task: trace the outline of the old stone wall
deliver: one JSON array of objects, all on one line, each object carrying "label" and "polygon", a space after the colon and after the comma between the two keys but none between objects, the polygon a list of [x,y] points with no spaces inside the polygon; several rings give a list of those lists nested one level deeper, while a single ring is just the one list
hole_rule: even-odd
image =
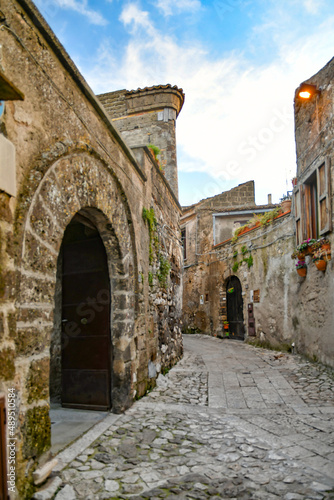
[{"label": "old stone wall", "polygon": [[[262,342],[267,342],[273,345],[289,348],[294,342],[296,351],[334,367],[334,349],[332,303],[333,291],[333,263],[329,260],[325,273],[317,269],[310,256],[306,257],[308,270],[306,279],[298,276],[292,256],[295,246],[294,218],[290,215],[284,215],[276,219],[272,224],[252,230],[239,237],[235,243],[229,242],[217,246],[210,252],[202,257],[199,263],[184,270],[184,322],[186,328],[200,331],[207,334],[224,337],[223,322],[226,317],[226,281],[231,276],[238,276],[242,287],[243,311],[245,330],[245,338],[255,337]],[[255,332],[250,334],[248,322],[248,304],[253,306],[255,325]],[[249,268],[248,259],[252,255],[252,263]],[[235,269],[236,262],[240,265]]]},{"label": "old stone wall", "polygon": [[[49,391],[57,393],[60,375],[61,287],[60,281],[61,249],[64,232],[74,216],[81,216],[97,229],[106,250],[111,289],[112,409],[117,412],[123,411],[152,385],[159,371],[170,367],[182,354],[182,342],[179,325],[181,311],[180,288],[181,253],[178,228],[180,208],[174,195],[148,151],[143,149],[132,152],[112,126],[104,110],[31,1],[3,0],[1,8],[6,23],[0,30],[0,39],[2,48],[1,71],[25,95],[23,100],[7,101],[1,124],[1,134],[15,147],[16,193],[0,192],[0,391],[15,388],[17,415],[17,478],[18,498],[31,498],[31,475],[38,462],[46,459],[50,444]],[[143,217],[143,208],[154,210],[158,232],[157,258],[163,255],[166,263],[163,284],[155,278],[160,268],[150,262],[148,222]],[[153,287],[149,283],[149,269],[153,272]]]},{"label": "old stone wall", "polygon": [[294,102],[295,106],[295,133],[297,160],[297,173],[299,179],[308,171],[312,169],[313,163],[317,160],[319,156],[324,157],[328,155],[333,156],[333,151],[332,138],[334,133],[333,124],[333,108],[334,92],[333,85],[334,63],[334,57],[330,62],[315,75],[304,82],[317,86],[317,90],[321,90],[318,94],[307,102],[297,98],[297,89]]},{"label": "old stone wall", "polygon": [[[294,205],[296,220],[300,215],[299,226],[299,231],[303,239],[308,236],[307,228],[310,224],[310,218],[316,222],[316,228],[319,236],[327,238],[333,247],[334,200],[333,193],[334,182],[333,145],[334,128],[333,117],[334,87],[334,58],[323,68],[304,83],[315,85],[316,94],[306,101],[299,98],[297,88],[295,96],[295,130],[297,161],[297,174],[296,185],[294,189]],[[329,261],[325,272],[320,272],[316,270],[309,255],[307,259],[307,276],[301,280],[298,292],[299,306],[294,315],[293,320],[299,335],[299,343],[303,351],[330,365],[334,366],[334,320],[332,312],[333,308],[333,260]],[[310,185],[316,192],[316,200],[312,210],[307,196]]]}]

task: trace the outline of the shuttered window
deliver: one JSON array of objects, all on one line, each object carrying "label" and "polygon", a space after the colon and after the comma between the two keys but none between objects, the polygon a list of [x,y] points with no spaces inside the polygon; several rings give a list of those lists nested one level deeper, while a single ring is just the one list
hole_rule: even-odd
[{"label": "shuttered window", "polygon": [[322,235],[331,230],[331,203],[330,176],[330,162],[328,158],[317,170],[318,195],[319,217],[319,234]]},{"label": "shuttered window", "polygon": [[327,159],[314,169],[314,170],[305,181],[296,187],[294,194],[295,217],[296,227],[296,240],[298,244],[309,238],[318,238],[331,230],[331,205],[330,182],[330,163]]}]

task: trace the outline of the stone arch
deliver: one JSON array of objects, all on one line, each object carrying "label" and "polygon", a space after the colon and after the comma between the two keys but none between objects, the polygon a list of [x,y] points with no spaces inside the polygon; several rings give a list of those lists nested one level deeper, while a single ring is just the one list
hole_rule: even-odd
[{"label": "stone arch", "polygon": [[[108,265],[112,287],[112,321],[113,327],[112,338],[114,354],[113,371],[113,412],[121,411],[130,405],[132,400],[131,387],[131,359],[130,353],[134,340],[135,274],[136,264],[133,237],[128,209],[124,200],[124,193],[115,179],[101,161],[86,152],[76,152],[60,158],[49,168],[33,194],[24,225],[19,266],[19,281],[16,305],[17,311],[17,333],[20,357],[30,358],[26,368],[37,357],[47,365],[50,357],[50,340],[57,330],[57,313],[54,317],[58,258],[65,230],[75,214],[80,213],[91,220],[97,228],[104,244],[108,258]],[[43,400],[48,399],[48,377],[43,377]],[[28,390],[22,394],[22,402],[32,402]],[[37,395],[34,400],[35,404],[42,404]]]}]

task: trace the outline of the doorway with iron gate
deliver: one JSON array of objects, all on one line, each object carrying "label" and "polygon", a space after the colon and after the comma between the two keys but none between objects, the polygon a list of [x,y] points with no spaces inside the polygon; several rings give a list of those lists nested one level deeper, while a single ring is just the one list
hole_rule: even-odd
[{"label": "doorway with iron gate", "polygon": [[243,304],[242,291],[242,287],[239,278],[236,276],[230,276],[226,282],[226,295],[227,319],[229,327],[229,339],[244,340],[245,330],[244,325]]}]

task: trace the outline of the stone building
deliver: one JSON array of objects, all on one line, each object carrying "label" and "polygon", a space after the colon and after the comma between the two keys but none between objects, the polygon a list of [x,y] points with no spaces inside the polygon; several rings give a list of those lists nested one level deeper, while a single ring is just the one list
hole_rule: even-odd
[{"label": "stone building", "polygon": [[[221,204],[219,197],[206,202],[210,207],[206,221],[201,211],[202,202],[192,208],[186,207],[183,213],[182,221],[186,234],[186,255],[184,277],[184,322],[186,327],[210,334],[244,339],[255,337],[261,341],[291,348],[293,344],[297,351],[334,367],[334,329],[333,302],[334,291],[333,268],[330,251],[322,251],[320,240],[324,238],[333,244],[333,189],[334,181],[333,138],[334,58],[321,70],[297,89],[295,97],[295,131],[297,158],[297,176],[294,182],[292,210],[272,211],[235,238],[231,239],[234,220],[240,220],[230,208],[230,223],[227,217],[221,217],[225,230],[215,228],[218,208]],[[314,247],[304,244],[310,253],[305,258],[306,277],[301,277],[296,273],[295,261],[290,258],[296,247],[309,238],[319,240]],[[319,271],[313,260],[320,253],[325,259],[325,271]],[[309,85],[310,95],[308,100],[300,97],[299,92],[305,84]],[[244,211],[252,200],[245,198]]]},{"label": "stone building", "polygon": [[175,128],[176,119],[184,103],[184,96],[183,91],[170,85],[151,87],[130,91],[124,90],[103,94],[98,96],[111,119],[113,124],[130,147],[152,144],[160,149],[159,160],[160,166],[176,197],[178,198],[178,183]]},{"label": "stone building", "polygon": [[[1,4],[0,99],[5,100],[5,109],[1,117],[0,151],[0,390],[6,397],[13,389],[15,394],[16,482],[18,498],[30,498],[32,471],[49,456],[51,425],[49,415],[50,401],[61,401],[64,406],[121,412],[153,385],[158,372],[171,366],[182,356],[182,339],[180,330],[182,257],[179,228],[180,207],[175,194],[142,139],[127,144],[112,124],[110,118],[34,5],[30,0],[4,0]],[[172,171],[176,183],[175,140],[175,119],[182,106],[184,96],[182,90],[169,86],[159,86],[134,94],[137,114],[153,106],[151,101],[160,100],[162,112],[167,109],[171,120],[163,121],[170,135],[164,157],[166,172]],[[6,490],[5,473],[1,470],[1,494]],[[159,131],[152,125],[154,140],[159,141]],[[145,133],[149,133],[149,125],[145,123]]]},{"label": "stone building", "polygon": [[[227,313],[224,309],[224,303],[222,298],[224,294],[224,276],[230,276],[231,266],[225,262],[225,256],[221,258],[219,249],[223,246],[231,247],[231,238],[236,230],[246,224],[254,214],[259,215],[276,208],[276,205],[270,204],[258,207],[255,203],[254,181],[249,181],[228,191],[202,201],[189,207],[183,207],[183,213],[181,219],[181,230],[183,242],[184,254],[183,297],[183,320],[185,331],[197,331],[212,335],[224,335],[224,321],[227,321]],[[239,337],[244,337],[244,326],[240,325],[241,331]],[[220,262],[216,261],[218,256]]]}]

